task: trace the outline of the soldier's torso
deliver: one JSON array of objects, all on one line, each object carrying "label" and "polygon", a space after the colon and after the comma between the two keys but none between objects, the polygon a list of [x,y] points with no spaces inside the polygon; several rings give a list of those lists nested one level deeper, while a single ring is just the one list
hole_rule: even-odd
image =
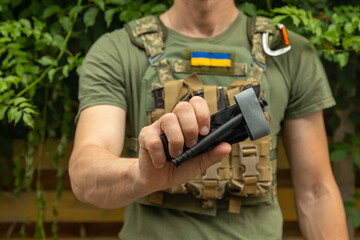
[{"label": "soldier's torso", "polygon": [[[154,122],[163,114],[171,111],[177,102],[187,100],[194,95],[200,95],[206,99],[212,113],[234,104],[233,96],[248,87],[255,87],[264,98],[270,98],[271,87],[266,75],[262,74],[264,69],[254,64],[254,55],[246,37],[242,36],[237,39],[233,37],[229,39],[217,39],[203,40],[187,38],[174,32],[164,44],[164,51],[152,57],[154,65],[150,64],[141,80],[139,122],[140,128]],[[239,143],[233,144],[231,153],[223,159],[221,163],[216,164],[200,174],[189,182],[162,192],[154,193],[139,201],[144,204],[156,205],[174,209],[207,214],[211,214],[218,207],[227,207],[230,212],[239,212],[241,205],[263,204],[272,201],[276,193],[275,189],[274,176],[276,169],[276,136],[268,136],[253,142],[249,140]],[[271,120],[271,105],[266,108]],[[241,33],[234,34],[246,34],[245,30]]]}]

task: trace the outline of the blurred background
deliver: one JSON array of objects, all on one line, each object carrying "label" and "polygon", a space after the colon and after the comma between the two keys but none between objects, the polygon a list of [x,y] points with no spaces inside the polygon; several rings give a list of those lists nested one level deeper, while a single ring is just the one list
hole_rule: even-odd
[{"label": "blurred background", "polygon": [[[141,0],[65,0],[61,1],[49,0],[0,0],[0,239],[117,239],[117,235],[122,226],[124,209],[112,210],[102,210],[77,201],[71,191],[67,167],[73,141],[75,125],[74,120],[77,110],[78,72],[87,51],[97,38],[106,32],[121,28],[127,21],[151,14],[159,15],[172,5],[172,0],[147,1]],[[251,1],[236,1],[239,8],[249,16],[262,15],[273,18],[273,24],[283,22],[290,29],[308,38],[311,44],[315,46],[327,72],[332,90],[337,102],[337,106],[324,112],[329,142],[329,148],[333,169],[344,200],[351,239],[360,239],[360,206],[357,202],[360,198],[360,134],[359,130],[360,122],[360,8],[358,0],[253,0]],[[295,210],[290,172],[283,148],[280,143],[279,151],[278,178],[278,194],[284,217],[284,239],[302,239]]]}]

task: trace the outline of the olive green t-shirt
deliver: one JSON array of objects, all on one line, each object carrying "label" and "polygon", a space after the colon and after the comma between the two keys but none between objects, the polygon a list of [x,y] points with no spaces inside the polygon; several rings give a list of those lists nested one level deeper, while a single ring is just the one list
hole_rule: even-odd
[{"label": "olive green t-shirt", "polygon": [[[127,206],[124,225],[120,234],[121,239],[247,239],[281,239],[282,233],[282,218],[280,209],[276,197],[272,203],[256,206],[242,206],[240,215],[228,213],[226,209],[218,209],[215,216],[209,216],[134,203]],[[130,137],[133,132],[137,132],[143,127],[141,123],[135,121],[135,116],[139,114],[140,104],[141,79],[148,66],[148,62],[145,52],[131,43],[128,35],[123,28],[103,36],[94,44],[87,55],[83,64],[80,79],[79,98],[80,102],[79,113],[85,108],[93,105],[106,104],[118,106],[127,111],[126,125],[126,135]],[[269,57],[267,61],[266,77],[270,86],[270,96],[267,100],[271,108],[271,130],[273,137],[279,134],[283,120],[303,117],[313,112],[330,107],[335,104],[322,66],[313,47],[309,46],[306,39],[289,31],[289,36],[292,47],[291,51],[278,57]],[[223,33],[215,37],[205,39],[188,37],[168,29],[165,52],[169,52],[169,56],[183,57],[176,49],[184,45],[217,45],[235,49],[241,47],[250,51],[251,47],[246,34],[246,17],[241,12],[235,22]],[[221,81],[221,76],[213,76],[215,82]],[[173,74],[176,79],[183,78],[182,74]]]}]

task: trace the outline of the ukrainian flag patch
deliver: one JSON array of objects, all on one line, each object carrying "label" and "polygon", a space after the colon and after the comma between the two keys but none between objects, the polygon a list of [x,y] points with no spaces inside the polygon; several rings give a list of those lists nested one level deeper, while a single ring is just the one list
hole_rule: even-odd
[{"label": "ukrainian flag patch", "polygon": [[231,67],[232,57],[232,53],[220,52],[200,51],[191,51],[191,66],[199,66],[220,67]]}]

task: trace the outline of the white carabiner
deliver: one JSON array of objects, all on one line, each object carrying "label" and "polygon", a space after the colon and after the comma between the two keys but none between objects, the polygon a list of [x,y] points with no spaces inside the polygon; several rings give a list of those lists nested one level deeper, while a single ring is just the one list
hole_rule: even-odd
[{"label": "white carabiner", "polygon": [[[269,44],[269,34],[268,32],[264,32],[262,35],[262,37],[263,49],[266,54],[272,56],[278,56],[283,54],[287,52],[291,49],[291,45],[289,45],[283,48],[276,50],[275,51],[270,49]],[[278,24],[277,26],[281,31],[284,27],[284,25],[282,24]]]}]

